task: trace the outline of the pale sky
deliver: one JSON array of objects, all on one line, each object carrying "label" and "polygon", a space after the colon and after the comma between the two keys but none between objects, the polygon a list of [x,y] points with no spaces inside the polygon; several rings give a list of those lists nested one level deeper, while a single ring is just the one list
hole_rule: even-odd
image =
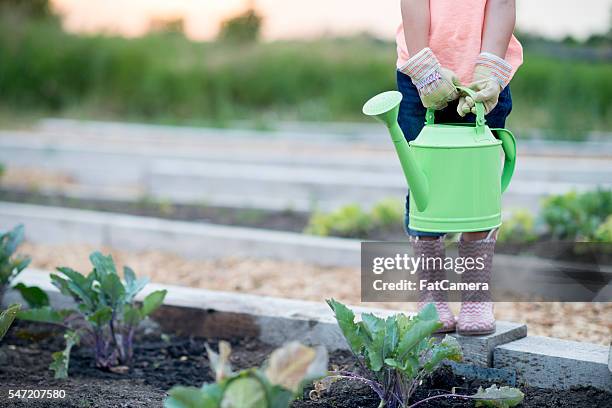
[{"label": "pale sky", "polygon": [[[204,40],[214,38],[219,28],[219,22],[244,8],[249,1],[253,1],[266,18],[264,37],[269,40],[314,37],[324,34],[349,34],[361,31],[368,31],[384,38],[392,38],[400,18],[398,0],[195,0],[51,0],[65,17],[66,28],[72,31],[91,32],[110,32],[133,36],[145,33],[150,19],[155,17],[184,16],[187,34],[192,38]],[[562,37],[569,34],[583,38],[594,32],[602,32],[608,29],[612,0],[517,0],[517,25],[520,29],[553,37]]]}]

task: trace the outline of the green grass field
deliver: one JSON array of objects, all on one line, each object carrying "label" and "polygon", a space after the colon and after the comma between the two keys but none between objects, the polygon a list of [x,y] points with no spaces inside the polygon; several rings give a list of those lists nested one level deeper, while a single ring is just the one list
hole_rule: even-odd
[{"label": "green grass field", "polygon": [[[89,118],[152,121],[150,122],[222,125],[236,119],[250,119],[264,124],[282,120],[328,121],[365,121],[359,112],[363,102],[375,93],[395,87],[395,45],[364,38],[302,42],[277,42],[242,46],[222,43],[193,43],[178,35],[152,35],[137,39],[96,36],[78,36],[64,33],[52,22],[27,22],[5,18],[0,23],[0,111],[43,114]],[[612,64],[564,61],[527,53],[525,63],[512,83],[514,109],[509,126],[514,129],[536,128],[549,129],[557,137],[580,137],[590,130],[610,131],[612,123]]]}]

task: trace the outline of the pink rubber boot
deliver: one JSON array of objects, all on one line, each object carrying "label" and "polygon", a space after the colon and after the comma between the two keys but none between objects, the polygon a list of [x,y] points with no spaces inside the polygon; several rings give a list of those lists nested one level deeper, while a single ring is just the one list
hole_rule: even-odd
[{"label": "pink rubber boot", "polygon": [[[445,247],[443,237],[433,240],[423,240],[418,237],[411,237],[409,238],[413,248],[413,255],[416,257],[422,257],[422,260],[417,271],[417,276],[419,280],[426,280],[429,282],[434,282],[446,279],[446,272],[443,267],[445,255]],[[449,306],[446,292],[442,291],[421,291],[419,294],[419,300],[418,305],[419,311],[429,303],[433,303],[436,308],[443,327],[436,332],[440,333],[455,332],[455,318]],[[440,262],[435,262],[431,261],[426,263],[426,258],[431,260],[435,258],[439,258]]]},{"label": "pink rubber boot", "polygon": [[[490,290],[462,291],[462,303],[460,312],[457,322],[457,332],[461,335],[467,336],[486,335],[495,332],[496,327],[494,313],[494,305],[492,301]],[[492,264],[496,240],[497,230],[492,230],[485,239],[476,241],[465,241],[461,239],[458,244],[458,252],[460,257],[465,258],[469,257],[475,260],[479,258],[483,259],[479,269],[479,262],[474,262],[473,267],[466,270],[462,275],[462,282],[475,283],[487,283],[490,285],[492,274]]]}]

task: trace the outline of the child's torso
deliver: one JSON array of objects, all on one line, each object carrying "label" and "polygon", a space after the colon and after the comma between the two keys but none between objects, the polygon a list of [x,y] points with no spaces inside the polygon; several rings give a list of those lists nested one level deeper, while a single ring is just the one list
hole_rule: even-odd
[{"label": "child's torso", "polygon": [[[474,62],[481,51],[482,35],[485,19],[487,0],[430,0],[430,39],[429,45],[440,61],[442,65],[454,71],[465,85],[470,83],[473,75]],[[522,47],[513,35],[509,45],[505,59],[514,67],[513,74],[522,63]],[[398,59],[397,63],[398,67],[403,66],[410,57],[407,49],[404,34],[403,26],[399,26],[397,33]]]}]

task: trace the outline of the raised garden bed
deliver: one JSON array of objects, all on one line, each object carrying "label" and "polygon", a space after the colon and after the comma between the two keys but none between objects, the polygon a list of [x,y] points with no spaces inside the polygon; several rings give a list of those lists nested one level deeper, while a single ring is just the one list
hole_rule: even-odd
[{"label": "raised garden bed", "polygon": [[[0,367],[3,395],[0,406],[5,407],[33,406],[31,402],[6,400],[7,389],[35,389],[41,387],[66,390],[66,399],[40,402],[34,406],[72,407],[95,406],[119,406],[144,407],[161,406],[167,390],[176,384],[198,386],[213,379],[204,347],[205,342],[216,346],[216,339],[172,336],[161,338],[159,333],[145,335],[136,350],[136,356],[133,368],[128,374],[116,374],[101,371],[92,366],[90,356],[83,350],[77,349],[72,358],[71,377],[67,380],[54,380],[47,367],[51,359],[51,350],[61,348],[61,333],[45,325],[20,324],[13,328],[9,337],[5,339],[2,349],[6,363]],[[306,389],[303,400],[294,403],[292,407],[378,407],[376,396],[366,387],[346,381],[339,381],[313,401],[307,396],[311,388]],[[601,391],[586,389],[556,393],[554,399],[547,390],[528,389],[523,407],[604,407],[610,396]],[[231,363],[238,368],[246,368],[261,364],[271,351],[272,347],[254,339],[234,339]],[[414,398],[422,399],[459,386],[466,391],[474,391],[480,386],[489,384],[479,381],[468,381],[443,370],[436,375]],[[355,365],[349,352],[338,351],[332,354],[331,364],[347,366]],[[472,407],[473,403],[454,401],[438,402],[421,405],[427,407]]]},{"label": "raised garden bed", "polygon": [[[132,369],[124,374],[101,371],[93,366],[93,361],[87,350],[76,348],[71,357],[70,377],[65,380],[56,380],[48,369],[52,351],[63,348],[62,333],[55,327],[41,324],[18,323],[11,330],[0,347],[2,363],[0,367],[0,407],[161,407],[167,391],[176,384],[197,386],[214,380],[205,349],[206,343],[216,347],[219,339],[164,335],[157,329],[150,329],[148,334],[140,334]],[[312,400],[309,394],[313,387],[307,387],[302,398],[291,405],[296,408],[316,407],[321,408],[377,408],[379,402],[375,394],[365,385],[340,379]],[[526,398],[520,407],[544,408],[561,407],[601,408],[607,407],[612,394],[589,387],[558,391],[521,386]],[[460,393],[471,394],[481,386],[488,387],[492,382],[468,379],[453,374],[448,368],[442,368],[418,390],[414,397],[415,401],[449,392],[454,387],[459,387]],[[233,350],[231,364],[239,369],[260,365],[274,348],[254,338],[235,338],[231,340]],[[8,389],[42,389],[66,390],[66,397],[62,399],[32,401],[8,399]],[[330,355],[330,364],[347,369],[355,368],[355,360],[349,352],[337,350]],[[419,405],[424,408],[447,407],[473,407],[473,401],[449,400],[437,400]]]},{"label": "raised garden bed", "polygon": [[172,220],[202,222],[225,225],[231,225],[294,232],[302,232],[308,223],[309,214],[291,210],[277,211],[243,208],[245,209],[191,204],[179,204],[161,200],[143,199],[136,201],[126,201],[85,198],[79,199],[61,194],[46,194],[26,189],[2,187],[0,191],[0,201],[73,208],[159,218]]},{"label": "raised garden bed", "polygon": [[[325,306],[321,304],[244,295],[217,293],[193,289],[164,286],[168,291],[167,304],[153,316],[160,325],[148,324],[139,332],[132,369],[121,373],[95,369],[91,352],[83,348],[75,348],[72,357],[68,380],[54,380],[48,368],[52,352],[62,348],[61,331],[52,326],[20,322],[13,327],[0,346],[2,362],[0,366],[0,406],[41,406],[80,407],[84,406],[129,407],[161,406],[169,387],[177,384],[198,386],[213,379],[205,349],[205,342],[215,346],[220,339],[229,340],[233,347],[231,362],[235,368],[245,368],[260,364],[276,346],[290,339],[298,339],[308,344],[325,344],[330,351],[330,364],[333,369],[353,369],[356,361],[344,348],[338,329]],[[522,407],[606,407],[612,396],[611,384],[604,381],[601,369],[607,370],[607,357],[583,362],[584,368],[578,378],[583,382],[572,385],[571,359],[581,357],[573,355],[560,363],[569,370],[563,380],[553,385],[555,390],[528,386],[518,381],[526,372],[514,376],[511,369],[486,368],[487,361],[482,369],[467,364],[454,374],[449,368],[442,368],[416,392],[413,401],[449,392],[455,386],[460,394],[469,394],[481,386],[488,386],[492,383],[518,385],[526,395]],[[311,394],[312,387],[307,387],[301,399],[293,403],[291,407],[378,407],[378,399],[370,389],[358,383],[340,380],[316,394]],[[66,398],[62,401],[7,401],[6,395],[13,387],[23,389],[66,389]],[[56,291],[52,291],[39,272],[29,271],[21,279],[27,283],[37,282],[49,292],[51,303],[59,308],[71,303]],[[459,338],[467,361],[473,360],[478,349],[487,344],[486,338]],[[529,372],[535,383],[543,379],[538,377],[539,366],[526,364],[530,357],[518,345],[515,349],[518,367]],[[419,407],[472,407],[474,402],[442,399],[424,403]],[[509,345],[522,343],[512,340],[525,336],[516,325],[501,341]],[[140,298],[162,286],[150,285]],[[594,346],[597,354],[604,347]],[[590,387],[590,383],[599,384],[597,388]]]}]

